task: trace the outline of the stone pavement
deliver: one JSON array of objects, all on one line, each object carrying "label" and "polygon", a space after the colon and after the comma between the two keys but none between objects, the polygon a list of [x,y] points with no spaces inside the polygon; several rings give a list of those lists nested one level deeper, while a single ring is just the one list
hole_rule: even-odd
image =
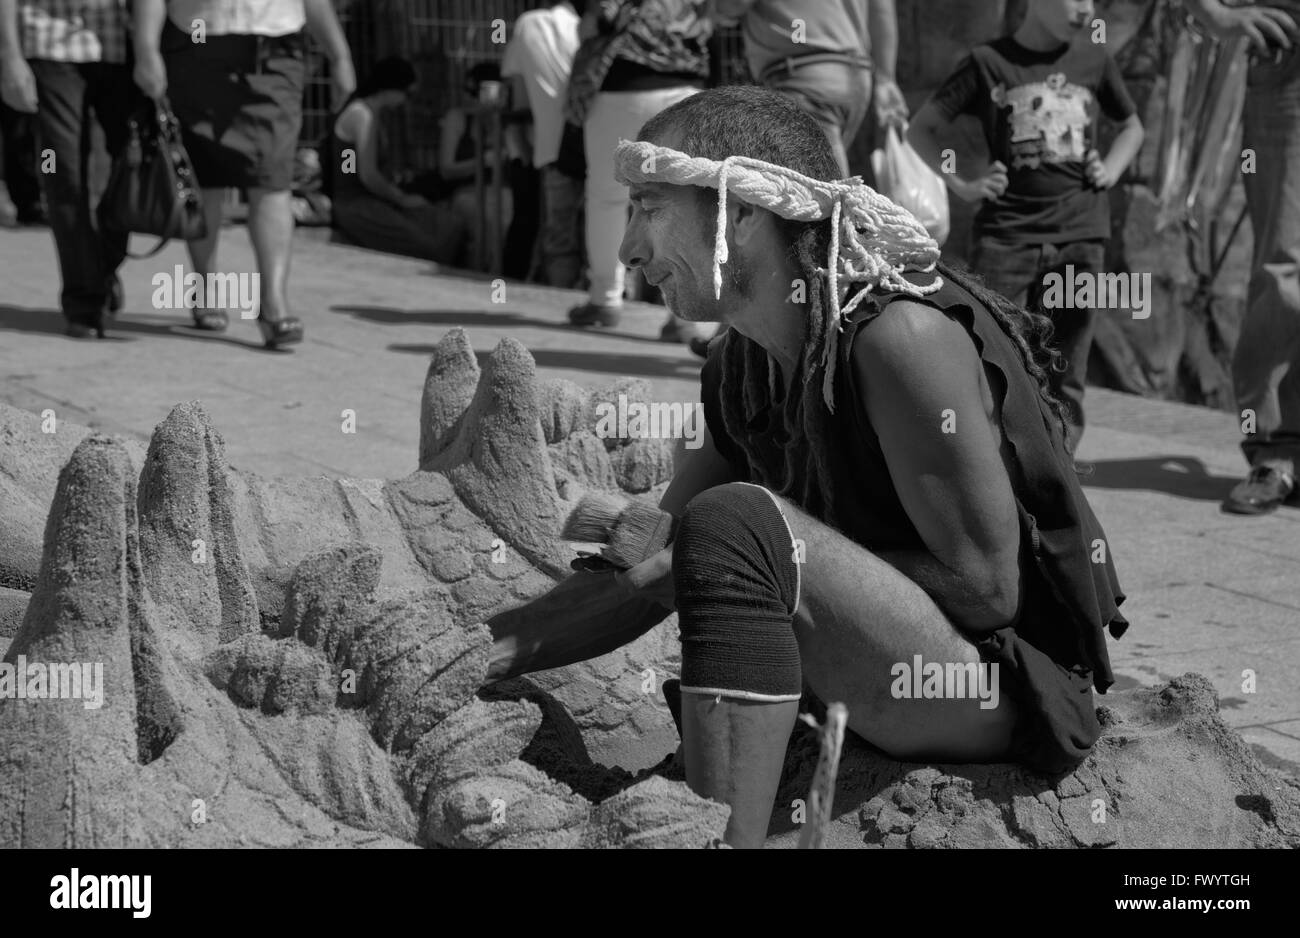
[{"label": "stone pavement", "polygon": [[[0,401],[145,441],[175,403],[198,398],[223,436],[231,465],[267,475],[313,475],[397,478],[416,468],[419,402],[429,351],[448,328],[463,326],[480,356],[509,334],[531,349],[541,374],[596,386],[619,374],[649,378],[657,401],[698,400],[698,362],[685,348],[656,341],[664,310],[634,305],[619,329],[579,333],[566,326],[564,312],[579,294],[510,283],[502,291],[486,278],[435,272],[429,264],[327,243],[321,230],[299,231],[292,278],[295,310],[306,322],[307,340],[289,352],[265,352],[253,322],[233,319],[227,335],[213,336],[184,328],[184,314],[151,306],[153,274],[186,262],[183,245],[173,243],[149,261],[129,261],[122,271],[128,303],[106,342],[64,338],[57,309],[58,277],[51,238],[44,229],[0,230]],[[1089,392],[1089,430],[1079,453],[1089,497],[1106,530],[1126,592],[1130,632],[1110,648],[1121,688],[1156,684],[1191,670],[1207,675],[1221,697],[1224,720],[1239,730],[1265,763],[1300,775],[1300,510],[1284,509],[1270,517],[1246,519],[1221,514],[1217,504],[1243,471],[1233,415],[1095,390]],[[243,228],[226,228],[220,253],[226,270],[252,270],[251,250]],[[342,433],[343,410],[355,411],[355,434]],[[1244,689],[1245,672],[1254,672],[1254,692]],[[145,250],[150,239],[135,239],[133,250]]]}]

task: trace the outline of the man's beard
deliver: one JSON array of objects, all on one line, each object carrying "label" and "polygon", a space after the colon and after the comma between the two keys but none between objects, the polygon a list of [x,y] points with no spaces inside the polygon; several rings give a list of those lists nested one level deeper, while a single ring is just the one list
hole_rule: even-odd
[{"label": "man's beard", "polygon": [[752,297],[753,282],[752,274],[746,262],[737,254],[733,254],[727,263],[722,265],[723,283],[721,299],[716,299],[712,296],[711,285],[707,293],[703,293],[693,284],[689,293],[684,294],[680,289],[680,285],[674,281],[674,294],[670,302],[665,296],[666,304],[674,315],[689,322],[721,322],[725,320],[723,309]]}]

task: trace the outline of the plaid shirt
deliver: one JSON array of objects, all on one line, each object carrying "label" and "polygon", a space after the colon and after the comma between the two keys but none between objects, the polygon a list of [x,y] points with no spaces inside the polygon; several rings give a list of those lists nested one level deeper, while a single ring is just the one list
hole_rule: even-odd
[{"label": "plaid shirt", "polygon": [[93,62],[126,63],[129,21],[125,0],[18,0],[19,33],[25,58],[81,63]]}]

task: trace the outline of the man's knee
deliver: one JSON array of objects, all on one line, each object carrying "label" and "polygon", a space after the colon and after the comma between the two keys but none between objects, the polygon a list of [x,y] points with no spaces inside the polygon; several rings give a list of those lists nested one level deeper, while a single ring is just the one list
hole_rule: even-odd
[{"label": "man's knee", "polygon": [[708,490],[690,501],[680,520],[674,544],[673,569],[683,651],[682,689],[713,692],[751,699],[772,700],[798,699],[802,686],[800,656],[791,620],[798,605],[799,571],[793,556],[790,531],[779,506],[764,488],[735,482]]}]

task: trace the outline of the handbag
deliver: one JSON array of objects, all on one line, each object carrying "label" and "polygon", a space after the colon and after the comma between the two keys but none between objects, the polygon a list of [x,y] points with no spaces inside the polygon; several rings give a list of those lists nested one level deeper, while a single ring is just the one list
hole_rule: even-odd
[{"label": "handbag", "polygon": [[159,243],[146,255],[128,255],[138,259],[153,257],[173,238],[188,240],[201,239],[208,233],[202,197],[190,160],[182,141],[179,123],[165,97],[142,104],[129,119],[127,143],[114,161],[107,185],[98,207],[99,222],[104,229],[119,232],[149,234],[159,237]]}]

